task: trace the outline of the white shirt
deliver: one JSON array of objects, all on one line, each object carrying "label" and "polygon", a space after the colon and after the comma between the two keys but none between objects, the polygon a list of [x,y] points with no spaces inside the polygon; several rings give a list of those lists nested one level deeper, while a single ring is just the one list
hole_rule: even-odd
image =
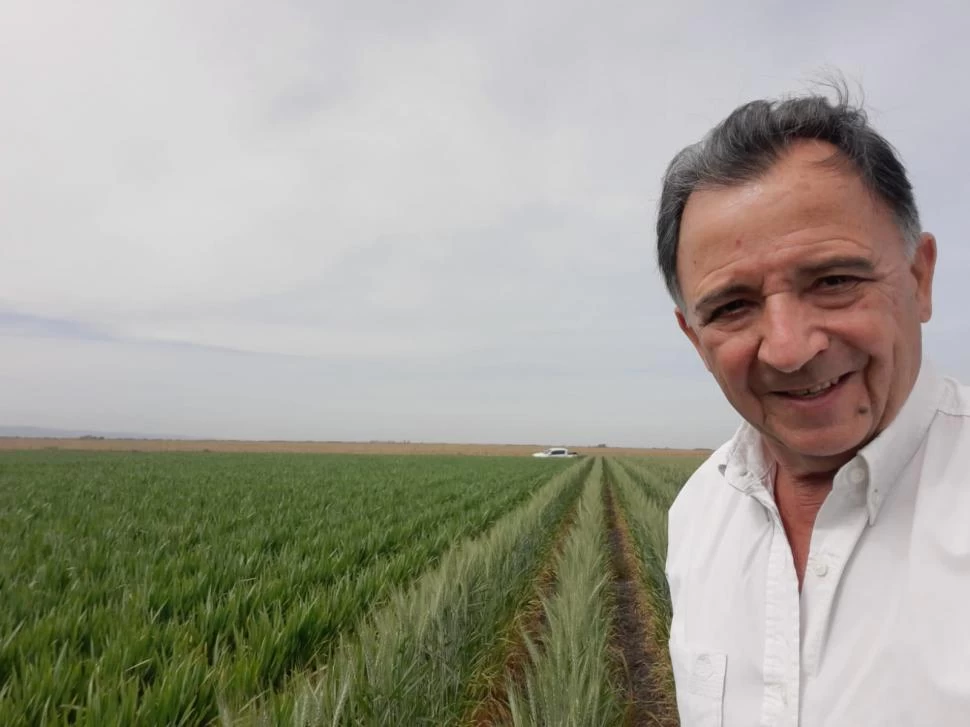
[{"label": "white shirt", "polygon": [[832,490],[817,515],[800,595],[792,555],[773,497],[774,467],[765,461],[759,433],[746,424],[689,479],[670,510],[667,573],[673,605],[670,648],[682,727],[970,727],[970,389],[936,375],[925,362],[912,393],[891,425],[836,474]]}]

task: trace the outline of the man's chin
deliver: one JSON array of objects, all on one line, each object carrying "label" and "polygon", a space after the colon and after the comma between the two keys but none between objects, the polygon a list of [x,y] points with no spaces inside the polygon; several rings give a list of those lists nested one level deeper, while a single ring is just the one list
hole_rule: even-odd
[{"label": "man's chin", "polygon": [[831,460],[850,460],[865,443],[865,433],[855,432],[846,432],[820,431],[815,430],[806,432],[794,431],[784,431],[769,433],[769,437],[788,454],[804,459]]}]

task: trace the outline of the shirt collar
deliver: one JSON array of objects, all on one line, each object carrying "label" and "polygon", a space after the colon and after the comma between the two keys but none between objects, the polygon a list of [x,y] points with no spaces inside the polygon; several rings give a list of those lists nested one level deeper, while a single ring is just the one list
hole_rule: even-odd
[{"label": "shirt collar", "polygon": [[[924,361],[914,386],[899,412],[889,426],[859,452],[852,461],[839,470],[836,476],[836,487],[839,483],[839,479],[866,483],[866,504],[870,525],[874,523],[884,501],[921,445],[937,412],[945,390],[945,384],[929,362]],[[854,473],[859,470],[865,474],[865,478]]]},{"label": "shirt collar", "polygon": [[765,455],[760,432],[744,420],[729,443],[722,449],[723,455],[718,466],[719,470],[729,484],[744,493],[750,493],[757,485],[771,487],[771,482],[767,477],[773,466]]},{"label": "shirt collar", "polygon": [[[919,448],[937,411],[944,392],[944,382],[936,373],[931,364],[924,360],[913,388],[896,417],[889,426],[836,473],[833,488],[865,486],[865,497],[869,523],[873,524],[890,490]],[[773,491],[773,477],[768,477],[774,466],[766,456],[761,435],[749,422],[743,422],[732,439],[723,447],[718,468],[729,485],[749,495],[758,487]]]}]

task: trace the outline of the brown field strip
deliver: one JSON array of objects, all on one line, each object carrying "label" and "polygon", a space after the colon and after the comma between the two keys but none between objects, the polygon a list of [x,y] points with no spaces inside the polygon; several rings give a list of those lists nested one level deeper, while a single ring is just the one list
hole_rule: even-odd
[{"label": "brown field strip", "polygon": [[[437,455],[461,455],[528,456],[551,445],[473,444],[392,442],[338,442],[292,441],[126,439],[81,439],[0,437],[0,450],[23,450],[56,449],[101,451],[174,452],[239,452],[380,454],[405,455],[416,454]],[[609,457],[638,456],[694,456],[710,454],[710,450],[686,450],[658,448],[586,447],[577,446],[568,448],[584,455]]]},{"label": "brown field strip", "polygon": [[649,636],[651,623],[647,598],[639,575],[638,562],[624,514],[615,502],[612,483],[607,479],[603,492],[606,514],[611,568],[613,575],[614,619],[614,650],[623,666],[627,706],[624,724],[630,726],[651,725],[661,727],[679,727],[679,720],[669,695],[664,694],[654,668],[663,658],[653,652]]}]

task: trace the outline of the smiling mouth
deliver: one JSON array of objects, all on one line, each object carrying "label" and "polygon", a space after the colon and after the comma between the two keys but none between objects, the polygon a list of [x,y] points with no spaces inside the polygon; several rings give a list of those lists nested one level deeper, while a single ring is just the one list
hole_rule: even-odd
[{"label": "smiling mouth", "polygon": [[843,381],[849,374],[845,374],[805,389],[784,391],[778,393],[788,397],[799,399],[808,399],[817,397],[822,395]]}]

